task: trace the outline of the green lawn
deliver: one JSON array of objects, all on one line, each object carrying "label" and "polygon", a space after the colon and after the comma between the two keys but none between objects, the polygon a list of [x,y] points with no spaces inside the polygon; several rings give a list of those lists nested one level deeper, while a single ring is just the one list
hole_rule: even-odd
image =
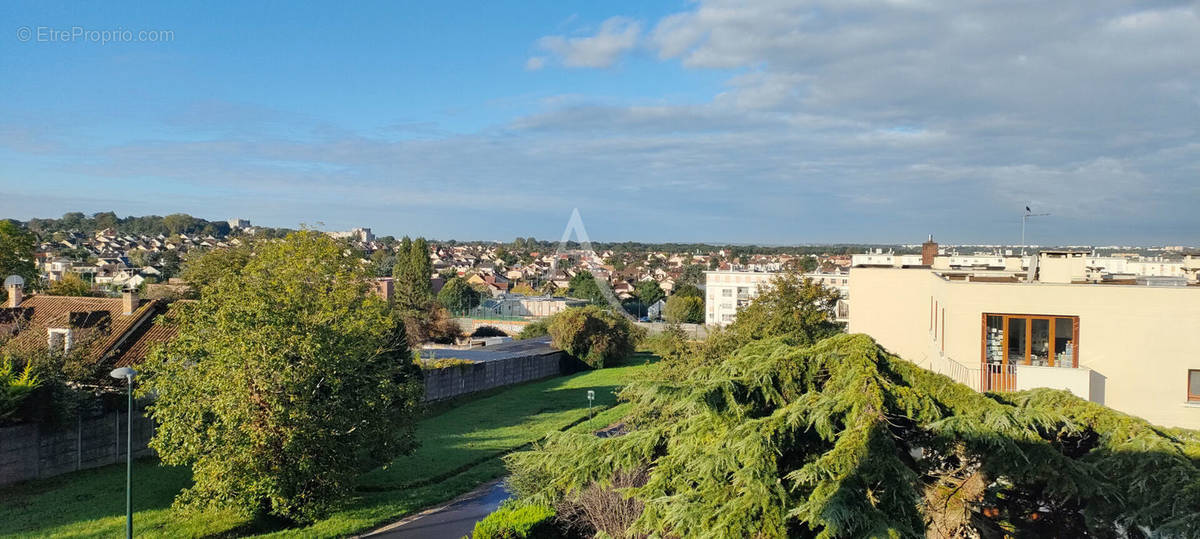
[{"label": "green lawn", "polygon": [[[623,405],[588,420],[586,390],[595,390],[597,412],[616,403],[613,391],[646,367],[647,355],[638,355],[622,366],[524,384],[467,401],[453,407],[440,406],[418,424],[417,435],[422,445],[417,451],[363,477],[360,492],[346,508],[311,526],[284,530],[277,522],[247,520],[227,511],[185,515],[170,511],[171,498],[191,481],[187,468],[159,466],[152,458],[134,463],[135,534],[141,537],[190,537],[252,535],[323,537],[346,535],[369,529],[428,506],[448,500],[506,473],[498,457],[560,429],[596,430],[619,418]],[[124,466],[116,465],[0,489],[0,536],[99,537],[121,536],[124,525]]]}]

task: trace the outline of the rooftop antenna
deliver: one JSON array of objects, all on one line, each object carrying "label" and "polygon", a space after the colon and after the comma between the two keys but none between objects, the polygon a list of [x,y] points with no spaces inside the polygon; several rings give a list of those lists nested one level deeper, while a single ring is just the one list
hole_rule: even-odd
[{"label": "rooftop antenna", "polygon": [[1031,217],[1049,216],[1049,213],[1040,213],[1036,214],[1032,213],[1030,206],[1026,205],[1025,207],[1025,211],[1022,217],[1022,225],[1021,240],[1022,244],[1021,255],[1022,259],[1025,255],[1027,246],[1025,237],[1026,225],[1027,220]]}]

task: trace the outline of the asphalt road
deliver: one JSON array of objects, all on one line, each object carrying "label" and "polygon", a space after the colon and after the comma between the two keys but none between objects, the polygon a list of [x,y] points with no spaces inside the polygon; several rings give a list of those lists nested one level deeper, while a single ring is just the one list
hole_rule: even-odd
[{"label": "asphalt road", "polygon": [[402,539],[457,539],[470,536],[476,522],[497,509],[501,503],[511,496],[503,481],[496,481],[485,485],[445,506],[431,510],[378,530],[366,536],[373,538]]},{"label": "asphalt road", "polygon": [[421,357],[431,359],[456,358],[477,361],[491,361],[513,357],[550,353],[556,351],[551,345],[549,336],[533,339],[513,341],[496,345],[467,349],[441,348],[421,349]]}]

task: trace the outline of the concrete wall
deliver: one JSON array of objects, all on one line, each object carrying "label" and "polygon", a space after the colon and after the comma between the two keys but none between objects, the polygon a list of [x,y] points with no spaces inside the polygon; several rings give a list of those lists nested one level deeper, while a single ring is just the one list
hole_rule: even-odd
[{"label": "concrete wall", "polygon": [[[1016,369],[1015,390],[1025,390],[1037,388],[1043,388],[1064,389],[1081,398],[1091,400],[1092,379],[1090,370],[1085,368],[1072,368],[1018,365]],[[1103,404],[1102,400],[1097,402]]]},{"label": "concrete wall", "polygon": [[1159,425],[1200,428],[1200,407],[1186,402],[1187,370],[1200,368],[1200,288],[1038,283],[994,283],[945,280],[926,269],[854,268],[852,272],[855,289],[855,305],[848,330],[868,334],[892,352],[928,368],[934,356],[944,356],[968,367],[982,364],[982,317],[984,313],[1079,316],[1078,366],[1093,371],[1088,382],[1089,397],[1115,409],[1139,416]]},{"label": "concrete wall", "polygon": [[505,332],[511,336],[514,336],[522,331],[530,322],[523,320],[497,320],[485,319],[463,318],[455,318],[454,321],[465,334],[470,334],[480,327],[485,326],[495,327]]},{"label": "concrete wall", "polygon": [[425,394],[424,398],[426,402],[446,399],[507,385],[515,384],[559,375],[563,373],[567,356],[564,352],[556,351],[548,353],[479,362],[472,365],[457,366],[425,371]]},{"label": "concrete wall", "polygon": [[[126,413],[122,411],[110,411],[102,414],[79,418],[74,425],[56,429],[37,424],[25,424],[0,428],[0,486],[20,481],[50,477],[69,472],[123,462],[126,454]],[[135,457],[151,454],[147,446],[153,432],[152,422],[136,410],[133,419],[133,444]]]},{"label": "concrete wall", "polygon": [[[707,337],[707,326],[703,324],[680,323],[679,326],[687,337],[691,339],[702,340]],[[669,324],[664,322],[635,322],[635,325],[643,328],[647,331],[647,335],[657,335],[665,331]]]}]

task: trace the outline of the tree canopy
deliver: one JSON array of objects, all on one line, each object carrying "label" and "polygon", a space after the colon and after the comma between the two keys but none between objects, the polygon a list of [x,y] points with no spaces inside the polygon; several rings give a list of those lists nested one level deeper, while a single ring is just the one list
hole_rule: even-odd
[{"label": "tree canopy", "polygon": [[217,506],[251,512],[264,512],[304,523],[323,516],[351,493],[356,476],[414,448],[413,425],[423,389],[419,372],[410,359],[403,330],[384,302],[369,292],[367,270],[355,256],[346,256],[343,245],[319,232],[301,230],[278,242],[261,242],[239,272],[225,272],[205,287],[197,303],[182,304],[175,314],[178,337],[152,352],[144,366],[140,395],[157,395],[148,412],[158,425],[151,445],[166,464],[191,466],[195,483],[175,500],[180,506]]},{"label": "tree canopy", "polygon": [[[5,219],[0,221],[0,281],[11,275],[18,275],[24,278],[27,287],[36,287],[38,279],[38,274],[34,260],[35,239],[32,233],[13,221]],[[7,298],[7,290],[1,290],[0,297]]]},{"label": "tree canopy", "polygon": [[607,309],[596,306],[586,306],[563,310],[552,317],[548,324],[548,332],[555,346],[595,368],[602,368],[631,355],[642,336],[641,328],[636,327],[624,317]]},{"label": "tree canopy", "polygon": [[635,287],[638,299],[644,304],[648,306],[653,304],[666,296],[659,284],[653,280],[639,281]]},{"label": "tree canopy", "polygon": [[762,287],[753,301],[738,312],[734,322],[728,326],[729,331],[737,336],[740,343],[771,337],[782,337],[792,345],[810,345],[841,330],[841,325],[834,321],[834,312],[839,296],[838,290],[827,287],[794,273],[785,273],[777,276]]},{"label": "tree canopy", "polygon": [[710,332],[707,343],[690,343],[674,325],[650,343],[664,358],[652,372],[621,390],[620,399],[631,404],[620,435],[604,438],[585,433],[553,432],[541,446],[507,457],[519,503],[554,506],[576,532],[617,536],[798,537],[1200,537],[1200,432],[1159,427],[1055,389],[983,394],[886,352],[868,336],[839,334],[826,309],[837,297],[792,274],[766,287],[727,329]]},{"label": "tree canopy", "polygon": [[674,323],[692,323],[697,324],[704,323],[705,319],[704,314],[704,304],[702,298],[691,296],[673,295],[667,299],[663,312],[663,318],[669,322]]},{"label": "tree canopy", "polygon": [[592,274],[587,272],[580,272],[570,279],[566,295],[570,297],[587,300],[596,305],[605,303],[605,298]]},{"label": "tree canopy", "polygon": [[439,292],[437,297],[439,302],[453,313],[462,314],[480,304],[480,293],[470,286],[465,279],[456,276],[445,283]]},{"label": "tree canopy", "polygon": [[699,366],[686,377],[656,378],[633,382],[620,395],[634,406],[626,434],[606,439],[583,433],[553,433],[542,447],[509,457],[513,485],[524,500],[554,505],[576,503],[585,489],[606,488],[632,473],[643,477],[621,492],[639,508],[627,524],[634,533],[671,536],[752,537],[924,537],[1084,537],[1144,537],[1146,531],[1172,536],[1200,536],[1200,432],[1161,428],[1057,390],[1042,389],[1010,394],[982,394],[885,352],[866,335],[838,335],[809,346],[794,346],[781,337],[748,343],[719,363]]},{"label": "tree canopy", "polygon": [[418,238],[415,242],[404,236],[396,250],[392,275],[394,279],[394,297],[397,308],[403,311],[421,311],[427,309],[429,303],[433,298],[431,285],[432,269],[428,246],[424,238]]}]

